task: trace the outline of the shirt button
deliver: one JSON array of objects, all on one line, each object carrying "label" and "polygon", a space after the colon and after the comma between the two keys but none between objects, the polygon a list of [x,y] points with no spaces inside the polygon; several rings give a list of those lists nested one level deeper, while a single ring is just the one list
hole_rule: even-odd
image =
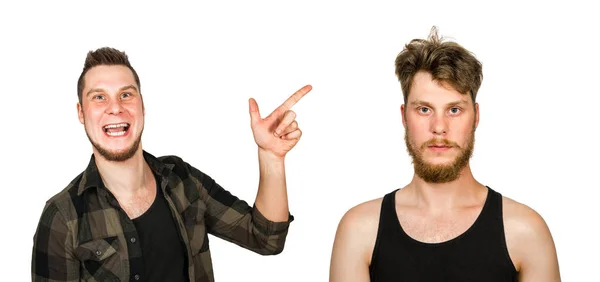
[{"label": "shirt button", "polygon": [[139,280],[140,278],[140,277],[137,273],[134,277],[135,280]]},{"label": "shirt button", "polygon": [[102,252],[100,250],[96,250],[95,253],[97,256],[101,256]]},{"label": "shirt button", "polygon": [[137,238],[134,237],[130,238],[130,242],[133,243],[137,242],[136,241],[136,239]]}]

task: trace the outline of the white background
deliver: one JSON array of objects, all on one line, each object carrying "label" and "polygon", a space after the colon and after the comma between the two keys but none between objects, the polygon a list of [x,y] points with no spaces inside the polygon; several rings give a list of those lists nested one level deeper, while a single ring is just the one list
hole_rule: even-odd
[{"label": "white background", "polygon": [[453,2],[449,4],[424,1],[357,2],[293,1],[206,1],[202,3],[74,2],[41,1],[37,2],[0,3],[0,119],[2,123],[0,154],[2,248],[0,277],[5,281],[29,281],[33,234],[45,201],[63,188],[87,166],[92,149],[76,116],[76,85],[87,51],[108,45],[126,51],[139,74],[146,107],[146,124],[142,147],[154,155],[176,154],[216,179],[223,186],[252,205],[256,193],[258,177],[256,151],[249,124],[248,97],[256,98],[264,116],[302,86],[310,83],[315,88],[294,107],[304,134],[296,148],[286,158],[290,207],[296,219],[292,224],[283,254],[265,258],[211,236],[216,281],[327,281],[332,242],[339,220],[350,207],[405,185],[412,178],[412,167],[405,149],[399,109],[403,98],[394,71],[394,57],[410,39],[426,37],[433,24],[439,26],[440,34],[455,40],[476,54],[483,64],[484,78],[478,97],[481,113],[472,166],[476,179],[505,195],[530,206],[544,216],[556,242],[563,281],[598,281],[598,188],[599,75],[597,9],[574,0],[561,3],[480,4]]}]

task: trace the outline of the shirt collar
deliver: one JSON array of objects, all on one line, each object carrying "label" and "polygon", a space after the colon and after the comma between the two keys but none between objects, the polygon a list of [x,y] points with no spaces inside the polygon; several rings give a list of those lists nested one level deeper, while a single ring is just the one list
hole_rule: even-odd
[{"label": "shirt collar", "polygon": [[[90,161],[87,167],[83,173],[79,185],[77,195],[80,195],[86,190],[93,187],[98,188],[105,188],[104,183],[103,183],[95,161],[95,157],[93,153],[90,158]],[[158,176],[158,179],[162,179],[163,183],[168,180],[174,166],[173,164],[164,164],[154,156],[147,152],[142,150],[144,158],[155,175]],[[162,184],[161,182],[161,186],[165,186]]]}]

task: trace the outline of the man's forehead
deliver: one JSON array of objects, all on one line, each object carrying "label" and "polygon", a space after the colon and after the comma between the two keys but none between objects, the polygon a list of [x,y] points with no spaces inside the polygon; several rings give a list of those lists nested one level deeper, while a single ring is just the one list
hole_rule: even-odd
[{"label": "man's forehead", "polygon": [[441,104],[456,103],[470,103],[469,95],[460,93],[450,83],[432,79],[431,75],[423,75],[425,76],[416,77],[410,90],[410,94],[408,96],[407,102],[412,104],[419,103]]},{"label": "man's forehead", "polygon": [[130,69],[124,66],[117,65],[113,66],[100,65],[92,68],[84,75],[85,85],[84,92],[94,89],[117,90],[126,86],[132,85],[138,88],[136,81]]},{"label": "man's forehead", "polygon": [[462,94],[457,91],[446,91],[438,89],[434,90],[430,89],[430,90],[419,91],[419,89],[413,89],[408,97],[407,102],[410,103],[421,102],[434,103],[438,104],[440,103],[444,104],[453,102],[470,103],[470,96],[466,94]]},{"label": "man's forehead", "polygon": [[461,104],[468,105],[472,104],[471,100],[469,95],[461,93],[455,90],[451,90],[444,88],[439,88],[435,89],[413,89],[408,97],[407,104],[420,105],[425,104],[438,106],[453,105],[457,105]]}]

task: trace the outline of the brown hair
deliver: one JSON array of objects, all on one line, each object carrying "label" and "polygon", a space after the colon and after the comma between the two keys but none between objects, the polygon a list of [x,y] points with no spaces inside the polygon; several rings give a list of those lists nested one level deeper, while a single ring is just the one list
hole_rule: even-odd
[{"label": "brown hair", "polygon": [[482,66],[473,54],[455,42],[443,42],[444,38],[438,38],[437,27],[433,26],[428,39],[413,39],[410,43],[406,44],[404,49],[399,53],[395,61],[395,72],[400,82],[404,98],[404,103],[406,104],[415,74],[419,71],[425,71],[430,72],[434,80],[447,83],[459,92],[463,94],[470,94],[471,98],[474,104],[480,86],[483,79]]},{"label": "brown hair", "polygon": [[138,91],[142,92],[141,91],[141,87],[139,77],[137,73],[130,63],[127,55],[123,52],[113,48],[109,47],[102,47],[93,51],[89,51],[86,57],[83,70],[78,80],[77,87],[77,92],[80,105],[82,102],[82,93],[85,86],[84,76],[90,69],[96,66],[103,65],[120,65],[128,67],[132,71],[133,75],[138,87]]}]

